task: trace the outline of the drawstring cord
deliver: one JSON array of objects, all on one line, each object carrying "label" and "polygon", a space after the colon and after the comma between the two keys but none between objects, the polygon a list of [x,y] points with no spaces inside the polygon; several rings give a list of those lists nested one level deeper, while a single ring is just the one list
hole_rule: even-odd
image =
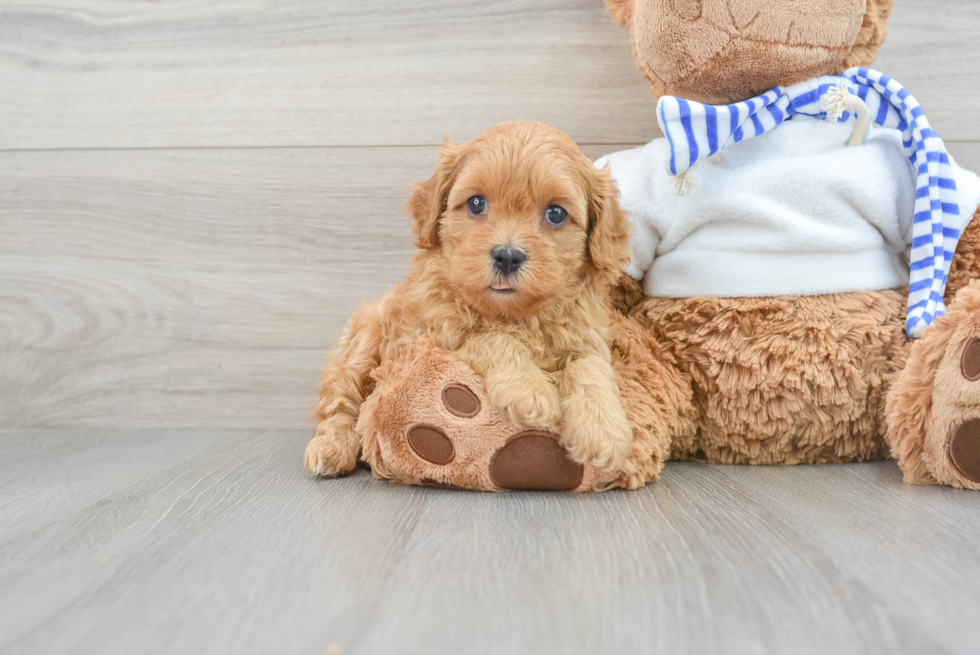
[{"label": "drawstring cord", "polygon": [[827,110],[828,120],[838,122],[846,111],[853,111],[857,118],[855,126],[847,146],[854,147],[862,144],[867,133],[870,122],[870,114],[866,104],[861,98],[851,92],[842,80],[824,95],[823,101]]}]

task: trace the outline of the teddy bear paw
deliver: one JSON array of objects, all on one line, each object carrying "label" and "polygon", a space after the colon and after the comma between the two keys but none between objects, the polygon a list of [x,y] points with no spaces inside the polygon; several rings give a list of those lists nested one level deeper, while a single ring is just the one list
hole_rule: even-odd
[{"label": "teddy bear paw", "polygon": [[961,478],[962,487],[980,488],[980,338],[974,337],[968,341],[959,358],[959,375],[949,382],[945,390],[955,396],[955,402],[945,403],[954,414],[945,449],[945,455],[951,467]]},{"label": "teddy bear paw", "polygon": [[480,378],[465,364],[442,350],[434,349],[386,374],[382,374],[367,411],[363,412],[357,431],[366,436],[365,458],[377,475],[396,482],[495,491],[515,489],[563,490],[587,491],[595,488],[600,473],[593,466],[573,461],[555,432],[516,423],[494,406]]},{"label": "teddy bear paw", "polygon": [[946,316],[940,319],[912,344],[907,364],[892,386],[887,399],[888,441],[903,470],[907,482],[918,484],[942,484],[960,488],[980,489],[980,282],[972,282],[958,293]]},{"label": "teddy bear paw", "polygon": [[[487,467],[487,475],[495,488],[505,489],[574,490],[581,485],[585,476],[585,466],[571,460],[561,443],[559,435],[543,430],[527,430],[508,435],[501,446],[491,438],[485,441],[492,452]],[[428,463],[443,466],[451,465],[456,456],[456,447],[447,430],[430,422],[412,425],[406,432],[407,443],[416,456]],[[458,419],[476,419],[484,406],[477,394],[466,385],[453,382],[443,387],[440,399],[444,410]],[[463,438],[472,458],[474,440]],[[452,478],[452,470],[446,470],[447,478]],[[485,437],[494,436],[480,430]],[[426,482],[437,482],[432,477]],[[510,426],[500,426],[506,431]],[[493,408],[487,407],[487,411],[493,412]]]}]

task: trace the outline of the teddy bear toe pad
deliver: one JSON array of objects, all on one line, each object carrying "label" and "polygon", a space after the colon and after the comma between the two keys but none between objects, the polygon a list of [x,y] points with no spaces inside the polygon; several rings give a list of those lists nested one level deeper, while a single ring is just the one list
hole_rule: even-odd
[{"label": "teddy bear toe pad", "polygon": [[471,418],[477,415],[481,408],[481,403],[477,395],[468,387],[462,384],[450,383],[443,388],[442,395],[442,400],[445,407],[448,411],[458,417],[465,418]]},{"label": "teddy bear toe pad", "polygon": [[427,425],[418,425],[408,431],[407,437],[410,448],[422,459],[433,464],[444,465],[453,461],[455,454],[455,449],[452,442],[443,430],[437,426]]},{"label": "teddy bear toe pad", "polygon": [[960,370],[963,376],[969,381],[977,381],[980,377],[980,339],[976,338],[972,338],[964,349],[961,358]]}]

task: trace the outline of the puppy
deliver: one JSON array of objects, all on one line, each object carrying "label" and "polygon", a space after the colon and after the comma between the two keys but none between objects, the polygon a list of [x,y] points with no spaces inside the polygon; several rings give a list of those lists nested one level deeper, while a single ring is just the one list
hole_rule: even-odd
[{"label": "puppy", "polygon": [[572,459],[609,471],[619,470],[631,449],[632,433],[620,401],[616,378],[609,359],[613,328],[610,288],[628,257],[628,222],[618,204],[616,188],[606,170],[597,170],[566,134],[537,122],[502,123],[461,146],[444,143],[436,173],[426,182],[417,184],[408,207],[419,252],[413,259],[414,271],[381,300],[363,307],[352,316],[321,377],[320,400],[313,412],[318,426],[304,456],[307,469],[319,475],[342,474],[355,468],[361,441],[355,429],[361,404],[375,387],[371,372],[384,361],[398,357],[419,335],[435,334],[445,349],[454,353],[482,376],[489,401],[517,425],[557,432]]}]

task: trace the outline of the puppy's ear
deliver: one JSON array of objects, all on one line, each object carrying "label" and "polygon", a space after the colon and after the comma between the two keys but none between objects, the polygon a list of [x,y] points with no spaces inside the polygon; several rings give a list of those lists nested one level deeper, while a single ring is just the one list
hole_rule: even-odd
[{"label": "puppy's ear", "polygon": [[608,13],[614,22],[621,27],[627,28],[632,19],[634,0],[605,0],[605,5]]},{"label": "puppy's ear", "polygon": [[439,161],[435,173],[428,181],[415,184],[413,194],[407,205],[408,212],[413,220],[412,227],[415,245],[421,249],[429,249],[437,247],[439,243],[439,229],[441,218],[447,207],[448,196],[457,176],[460,162],[460,147],[451,144],[447,139],[443,143]]},{"label": "puppy's ear", "polygon": [[595,273],[595,277],[600,284],[610,284],[620,277],[622,265],[629,261],[629,222],[618,201],[618,190],[609,172],[608,165],[602,169],[591,168],[592,180],[588,201],[589,212],[588,243],[588,255]]}]

